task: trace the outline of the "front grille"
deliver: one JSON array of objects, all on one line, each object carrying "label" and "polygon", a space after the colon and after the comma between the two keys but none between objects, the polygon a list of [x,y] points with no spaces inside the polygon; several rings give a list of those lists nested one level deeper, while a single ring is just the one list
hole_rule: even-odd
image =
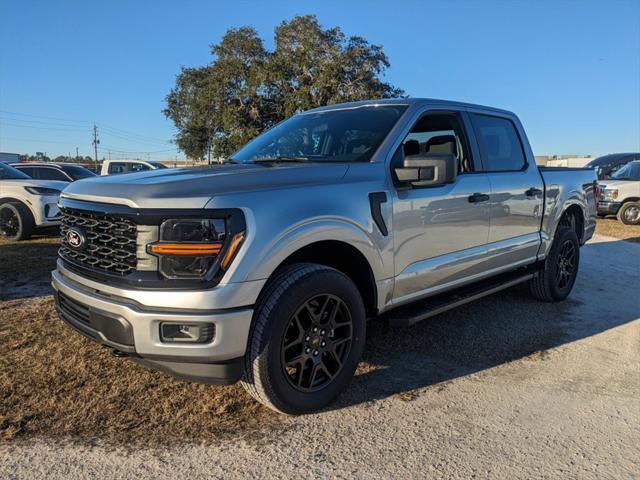
[{"label": "front grille", "polygon": [[[69,262],[100,271],[124,275],[136,270],[137,264],[136,244],[137,228],[136,224],[127,218],[120,216],[67,208],[63,208],[61,222],[61,239],[60,256]],[[75,248],[69,244],[67,233],[74,226],[85,238],[85,244],[79,248]]]}]

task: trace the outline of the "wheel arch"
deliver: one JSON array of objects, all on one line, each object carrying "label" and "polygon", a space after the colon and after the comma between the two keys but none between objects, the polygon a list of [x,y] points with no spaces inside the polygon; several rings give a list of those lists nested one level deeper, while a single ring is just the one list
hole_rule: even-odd
[{"label": "wheel arch", "polygon": [[321,240],[307,245],[292,253],[280,263],[276,271],[282,267],[296,263],[314,263],[333,268],[347,275],[355,284],[361,295],[367,315],[374,315],[377,310],[377,291],[375,278],[370,265],[364,254],[351,244],[337,240]]},{"label": "wheel arch", "polygon": [[14,197],[8,196],[4,197],[0,197],[0,205],[1,205],[5,203],[19,203],[25,206],[29,211],[35,220],[36,216],[36,213],[31,205],[27,202],[26,202],[22,199]]},{"label": "wheel arch", "polygon": [[578,237],[581,244],[583,240],[585,228],[585,213],[583,207],[576,203],[572,203],[565,208],[560,217],[556,228],[556,232],[558,226],[565,226],[573,229]]}]

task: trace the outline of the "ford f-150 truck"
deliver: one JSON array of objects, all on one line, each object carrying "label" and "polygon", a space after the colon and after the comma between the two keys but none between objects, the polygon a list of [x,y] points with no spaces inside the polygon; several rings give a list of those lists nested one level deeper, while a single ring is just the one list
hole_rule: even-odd
[{"label": "ford f-150 truck", "polygon": [[408,325],[445,310],[521,282],[528,282],[533,295],[543,301],[563,301],[571,291],[578,273],[580,248],[594,233],[597,189],[595,171],[583,169],[538,169],[520,120],[509,111],[455,102],[424,99],[395,99],[333,105],[299,113],[252,140],[219,167],[161,170],[80,180],[71,184],[61,193],[62,243],[52,283],[60,316],[71,327],[129,359],[186,380],[216,384],[242,383],[253,397],[277,411],[293,414],[315,411],[332,402],[349,383],[363,351],[367,319],[384,316],[394,325]]}]

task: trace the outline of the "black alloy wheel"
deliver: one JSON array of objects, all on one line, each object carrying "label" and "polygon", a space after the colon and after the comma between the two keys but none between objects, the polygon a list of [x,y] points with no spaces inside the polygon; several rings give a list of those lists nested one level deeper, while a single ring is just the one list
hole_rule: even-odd
[{"label": "black alloy wheel", "polygon": [[301,392],[313,392],[323,389],[340,373],[351,348],[353,329],[351,315],[344,301],[332,294],[322,294],[313,297],[301,305],[290,319],[281,345],[281,360],[285,375],[290,385]]},{"label": "black alloy wheel", "polygon": [[17,211],[13,209],[9,208],[0,208],[0,236],[7,239],[14,239],[18,235],[20,228],[20,220]]},{"label": "black alloy wheel", "polygon": [[560,247],[559,254],[557,258],[556,280],[557,284],[560,289],[565,289],[573,279],[573,278],[577,271],[576,266],[576,245],[570,240],[566,240]]}]

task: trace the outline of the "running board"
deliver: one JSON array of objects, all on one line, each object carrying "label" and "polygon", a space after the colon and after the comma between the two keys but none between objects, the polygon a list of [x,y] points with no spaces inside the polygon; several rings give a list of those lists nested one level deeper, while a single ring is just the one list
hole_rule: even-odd
[{"label": "running board", "polygon": [[532,278],[534,274],[531,270],[519,271],[504,274],[457,289],[453,291],[423,299],[407,305],[396,308],[384,314],[391,327],[406,327],[441,313],[524,282]]}]

